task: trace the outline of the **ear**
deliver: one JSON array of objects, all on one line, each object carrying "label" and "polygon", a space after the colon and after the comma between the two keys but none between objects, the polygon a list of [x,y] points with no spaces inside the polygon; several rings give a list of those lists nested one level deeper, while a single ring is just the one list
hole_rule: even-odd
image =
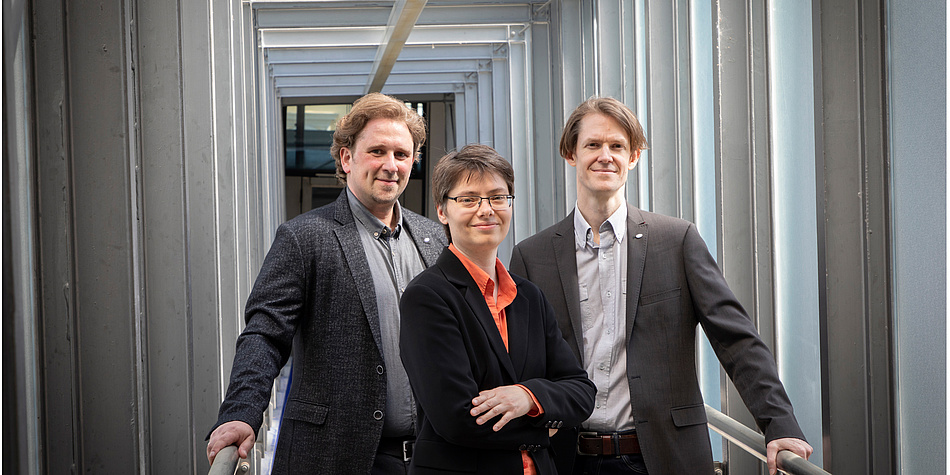
[{"label": "ear", "polygon": [[637,164],[640,158],[642,150],[636,150],[631,153],[631,158],[629,163],[628,164],[628,170],[632,170]]},{"label": "ear", "polygon": [[447,225],[448,223],[448,219],[445,214],[444,211],[444,204],[440,204],[442,205],[437,205],[437,213],[439,220],[443,225]]},{"label": "ear", "polygon": [[352,155],[350,149],[347,147],[342,147],[339,152],[341,160],[341,165],[344,172],[348,174],[351,170],[351,165]]},{"label": "ear", "polygon": [[573,167],[576,167],[576,160],[573,152],[568,154],[568,156],[564,157],[568,164],[569,164]]}]

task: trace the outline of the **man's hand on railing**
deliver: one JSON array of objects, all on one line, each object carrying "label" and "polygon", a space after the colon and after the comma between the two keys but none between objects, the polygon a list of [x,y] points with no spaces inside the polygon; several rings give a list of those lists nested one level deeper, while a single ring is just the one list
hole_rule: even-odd
[{"label": "man's hand on railing", "polygon": [[238,446],[238,456],[243,459],[247,457],[256,439],[254,431],[247,423],[240,421],[231,421],[221,425],[214,430],[210,436],[207,451],[207,456],[210,464],[213,463],[215,457],[222,448],[232,445]]},{"label": "man's hand on railing", "polygon": [[803,440],[795,438],[780,438],[769,442],[766,447],[767,455],[767,463],[770,475],[775,475],[777,472],[776,458],[779,451],[787,450],[807,460],[814,450],[808,443]]}]

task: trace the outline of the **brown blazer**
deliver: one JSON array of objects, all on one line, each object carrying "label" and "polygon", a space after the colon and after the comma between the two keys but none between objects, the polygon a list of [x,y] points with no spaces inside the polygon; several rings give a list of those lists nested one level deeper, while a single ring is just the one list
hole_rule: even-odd
[{"label": "brown blazer", "polygon": [[[627,232],[627,279],[626,300],[627,366],[633,414],[645,463],[650,474],[712,473],[712,456],[702,395],[698,383],[695,355],[697,325],[702,326],[714,350],[768,441],[784,437],[804,438],[778,374],[773,356],[758,334],[749,316],[732,293],[694,225],[683,220],[643,211],[628,205]],[[576,356],[581,359],[583,344],[575,250],[573,212],[567,218],[518,244],[514,249],[510,266],[511,273],[521,275],[538,285],[554,307],[562,333]],[[560,449],[558,464],[562,474],[573,464],[574,451]]]}]

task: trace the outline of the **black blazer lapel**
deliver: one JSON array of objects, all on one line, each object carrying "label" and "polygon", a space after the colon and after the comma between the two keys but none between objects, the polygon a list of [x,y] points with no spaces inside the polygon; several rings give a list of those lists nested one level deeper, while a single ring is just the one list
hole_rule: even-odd
[{"label": "black blazer lapel", "polygon": [[554,256],[567,306],[568,314],[573,330],[577,350],[580,357],[584,356],[583,337],[583,327],[581,319],[579,289],[574,232],[574,210],[565,219],[558,223],[553,239]]},{"label": "black blazer lapel", "polygon": [[441,269],[449,282],[456,286],[475,316],[477,320],[488,337],[492,350],[505,369],[512,381],[518,381],[510,356],[489,309],[476,283],[462,263],[450,250],[446,249],[440,257],[436,265]]},{"label": "black blazer lapel", "polygon": [[647,252],[649,238],[648,227],[638,208],[628,204],[627,229],[626,233],[627,239],[627,287],[626,310],[626,341],[630,341],[631,334],[637,314],[640,292]]},{"label": "black blazer lapel", "polygon": [[344,189],[340,196],[334,203],[335,208],[334,217],[339,226],[334,231],[353,279],[372,334],[377,347],[381,352],[381,332],[374,284],[365,253],[356,223],[349,206],[346,190]]},{"label": "black blazer lapel", "polygon": [[515,299],[505,310],[508,332],[508,353],[515,372],[518,377],[515,381],[521,380],[529,350],[527,346],[529,340],[528,337],[529,321],[531,317],[529,310],[527,298],[522,293],[520,283],[518,286],[518,294]]}]

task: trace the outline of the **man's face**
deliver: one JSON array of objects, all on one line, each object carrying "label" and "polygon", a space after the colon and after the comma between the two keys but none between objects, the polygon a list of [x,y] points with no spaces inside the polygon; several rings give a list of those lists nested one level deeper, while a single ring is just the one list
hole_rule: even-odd
[{"label": "man's face", "polygon": [[360,133],[352,147],[344,147],[340,149],[341,166],[347,175],[347,185],[359,201],[378,217],[380,212],[384,215],[390,212],[397,199],[407,186],[414,159],[414,144],[408,128],[404,122],[382,118],[370,120]]},{"label": "man's face", "polygon": [[587,115],[580,121],[578,139],[571,157],[567,157],[567,162],[576,168],[578,192],[596,196],[608,197],[623,192],[629,170],[635,167],[640,151],[631,149],[627,134],[616,120],[601,113],[593,113]]},{"label": "man's face", "polygon": [[[477,207],[469,208],[453,200],[448,200],[437,209],[440,222],[449,226],[453,244],[467,256],[477,256],[495,252],[508,233],[513,208],[506,206],[495,211],[487,199],[479,201]],[[455,185],[447,195],[453,197],[465,196],[476,197],[489,197],[510,194],[503,178],[493,172],[484,175],[474,176]]]}]

